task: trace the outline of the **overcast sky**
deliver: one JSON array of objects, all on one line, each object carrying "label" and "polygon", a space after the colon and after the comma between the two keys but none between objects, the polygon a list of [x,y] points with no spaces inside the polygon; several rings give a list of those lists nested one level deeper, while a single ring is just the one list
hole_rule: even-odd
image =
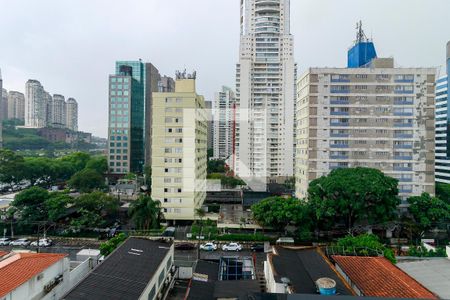
[{"label": "overcast sky", "polygon": [[[24,91],[26,79],[38,79],[50,93],[57,93],[76,98],[79,104],[79,128],[103,137],[107,136],[107,75],[114,72],[115,60],[135,60],[141,58],[152,63],[164,74],[173,76],[176,69],[197,70],[198,76],[197,90],[209,100],[222,85],[234,87],[235,65],[238,60],[239,32],[239,0],[38,0],[0,0],[0,63],[5,89]],[[367,36],[373,36],[379,56],[395,56],[397,66],[413,66],[436,67],[444,65],[446,43],[450,38],[450,0],[291,0],[291,31],[295,38],[295,55],[300,74],[308,67],[345,66],[347,49],[355,38],[355,23],[362,19]]]}]

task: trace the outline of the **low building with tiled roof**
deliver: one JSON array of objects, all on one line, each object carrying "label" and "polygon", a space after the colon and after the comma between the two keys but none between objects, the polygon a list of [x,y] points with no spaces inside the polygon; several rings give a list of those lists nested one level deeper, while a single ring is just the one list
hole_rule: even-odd
[{"label": "low building with tiled roof", "polygon": [[69,261],[66,254],[40,253],[16,253],[12,252],[0,257],[0,299],[50,299],[54,296],[56,291],[61,288],[60,282],[64,280],[68,281],[69,269]]},{"label": "low building with tiled roof", "polygon": [[336,268],[353,288],[357,295],[364,296],[396,298],[429,299],[438,299],[434,294],[423,286],[417,281],[404,272],[384,257],[370,257],[348,256],[331,256],[336,264]]},{"label": "low building with tiled roof", "polygon": [[4,256],[8,254],[8,252],[2,251],[0,251],[0,259]]}]

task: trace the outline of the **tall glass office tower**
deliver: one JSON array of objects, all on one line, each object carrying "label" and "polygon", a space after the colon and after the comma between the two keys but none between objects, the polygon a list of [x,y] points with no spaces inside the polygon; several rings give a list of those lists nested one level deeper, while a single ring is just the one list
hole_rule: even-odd
[{"label": "tall glass office tower", "polygon": [[241,19],[240,57],[236,73],[236,127],[235,156],[233,169],[254,191],[265,191],[268,183],[282,182],[287,178],[293,176],[294,124],[294,105],[296,68],[294,57],[293,37],[290,33],[290,0],[240,0],[241,6]]},{"label": "tall glass office tower", "polygon": [[118,61],[116,64],[116,70],[115,74],[109,76],[109,150],[109,165],[111,173],[120,174],[131,172],[141,173],[144,163],[144,145],[145,79],[145,65],[140,61]]},{"label": "tall glass office tower", "polygon": [[449,78],[450,66],[450,41],[447,45],[446,74],[438,79],[436,83],[436,145],[435,176],[437,182],[450,184],[450,111],[449,98],[450,82]]}]

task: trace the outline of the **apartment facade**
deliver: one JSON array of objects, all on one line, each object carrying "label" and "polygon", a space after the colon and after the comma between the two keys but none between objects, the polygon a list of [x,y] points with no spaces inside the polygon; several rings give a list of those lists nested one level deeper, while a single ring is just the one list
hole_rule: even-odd
[{"label": "apartment facade", "polygon": [[160,201],[163,211],[166,220],[194,220],[196,216],[195,210],[201,207],[206,197],[207,138],[207,115],[204,98],[196,93],[195,76],[178,76],[175,85],[175,92],[165,93],[154,93],[152,111],[152,198]]},{"label": "apartment facade", "polygon": [[1,91],[0,104],[0,121],[2,120],[6,120],[9,118],[8,113],[8,93],[6,89],[2,88],[0,91]]},{"label": "apartment facade", "polygon": [[39,81],[30,79],[26,82],[25,91],[25,127],[40,128],[47,126],[47,97],[44,88]]},{"label": "apartment facade", "polygon": [[447,46],[446,75],[439,78],[436,82],[436,149],[436,174],[435,172],[436,182],[450,184],[450,116],[449,95],[450,83],[448,79],[448,75],[450,70],[450,42],[448,42]]},{"label": "apartment facade", "polygon": [[214,113],[213,129],[214,131],[213,154],[214,152],[213,158],[216,159],[225,160],[232,156],[235,136],[235,104],[236,106],[235,97],[235,93],[229,88],[224,86],[220,92],[216,92],[215,96],[213,109]]},{"label": "apartment facade", "polygon": [[9,91],[8,96],[8,117],[11,119],[25,120],[25,96],[23,93],[15,91]]},{"label": "apartment facade", "polygon": [[236,72],[236,145],[233,169],[237,175],[247,182],[250,188],[256,191],[265,191],[269,182],[282,182],[293,175],[294,125],[294,107],[296,66],[294,60],[294,54],[293,37],[290,33],[290,0],[242,0],[240,24],[241,28],[240,45],[240,56]]},{"label": "apartment facade", "polygon": [[54,127],[63,128],[67,127],[66,126],[66,103],[65,98],[63,95],[55,94],[53,95],[52,110],[52,116],[50,125]]},{"label": "apartment facade", "polygon": [[296,150],[296,197],[306,198],[309,182],[324,175],[337,168],[368,167],[379,169],[386,174],[399,180],[399,194],[403,200],[412,195],[419,195],[423,192],[434,194],[434,163],[435,157],[434,126],[434,96],[435,68],[394,68],[394,59],[374,59],[368,67],[352,68],[310,68],[298,81],[298,90],[296,110],[297,117]]},{"label": "apartment facade", "polygon": [[73,98],[69,98],[66,103],[66,127],[71,130],[74,131],[78,131],[78,105],[77,101]]}]

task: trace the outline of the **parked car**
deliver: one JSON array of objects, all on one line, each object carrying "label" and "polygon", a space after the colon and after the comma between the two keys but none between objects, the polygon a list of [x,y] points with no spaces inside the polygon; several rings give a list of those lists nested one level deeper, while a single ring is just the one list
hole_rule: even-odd
[{"label": "parked car", "polygon": [[[39,239],[39,247],[48,247],[52,245],[52,240],[44,238],[43,239]],[[31,243],[31,246],[37,247],[38,245],[38,241],[35,241]]]},{"label": "parked car", "polygon": [[175,247],[176,250],[192,250],[196,248],[196,245],[192,243],[179,243],[181,244],[176,244]]},{"label": "parked car", "polygon": [[252,252],[264,252],[265,249],[264,244],[252,244],[250,248]]},{"label": "parked car", "polygon": [[222,246],[222,248],[223,251],[241,251],[242,249],[242,245],[241,245],[237,243],[229,243]]},{"label": "parked car", "polygon": [[15,240],[10,243],[10,246],[29,246],[31,242],[31,241],[25,238],[23,238]]},{"label": "parked car", "polygon": [[210,243],[207,243],[200,245],[200,250],[209,251],[213,251],[217,250],[217,245],[214,243],[208,242]]},{"label": "parked car", "polygon": [[0,246],[6,246],[10,245],[10,244],[12,240],[9,238],[0,238]]},{"label": "parked car", "polygon": [[289,244],[294,244],[294,239],[291,237],[281,237],[277,239],[276,244],[280,244],[284,245]]},{"label": "parked car", "polygon": [[174,237],[176,229],[175,227],[167,227],[163,233],[162,234],[163,237]]}]

